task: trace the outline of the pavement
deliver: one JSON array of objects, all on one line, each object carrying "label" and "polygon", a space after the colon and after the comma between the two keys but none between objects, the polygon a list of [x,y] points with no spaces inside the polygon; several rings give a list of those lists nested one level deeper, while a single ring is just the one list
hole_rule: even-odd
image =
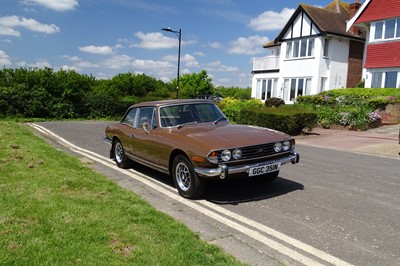
[{"label": "pavement", "polygon": [[391,157],[400,159],[400,153],[399,136],[400,124],[396,125],[385,125],[378,128],[372,129],[365,131],[354,131],[346,129],[335,129],[313,128],[310,132],[306,132],[304,135],[296,136],[296,144],[300,144],[309,146],[354,152]]}]

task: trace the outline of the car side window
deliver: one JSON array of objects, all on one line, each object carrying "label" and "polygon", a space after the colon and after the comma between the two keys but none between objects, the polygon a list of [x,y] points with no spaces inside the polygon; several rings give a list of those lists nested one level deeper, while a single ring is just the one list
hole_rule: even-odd
[{"label": "car side window", "polygon": [[155,112],[155,108],[153,107],[141,107],[140,110],[138,117],[138,126],[139,128],[143,127],[144,124],[147,123],[149,124],[151,129],[155,128],[156,126]]},{"label": "car side window", "polygon": [[137,110],[137,108],[133,108],[129,110],[123,120],[122,123],[134,127],[135,121],[136,116],[138,108]]}]

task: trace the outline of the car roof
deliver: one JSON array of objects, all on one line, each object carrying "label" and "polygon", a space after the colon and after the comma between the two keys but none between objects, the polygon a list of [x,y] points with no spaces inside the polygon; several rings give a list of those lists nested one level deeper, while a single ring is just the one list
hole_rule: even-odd
[{"label": "car roof", "polygon": [[158,107],[163,106],[171,105],[184,104],[203,103],[213,103],[213,101],[212,100],[200,99],[174,99],[170,100],[166,100],[152,101],[138,103],[131,106],[132,107],[154,106]]}]

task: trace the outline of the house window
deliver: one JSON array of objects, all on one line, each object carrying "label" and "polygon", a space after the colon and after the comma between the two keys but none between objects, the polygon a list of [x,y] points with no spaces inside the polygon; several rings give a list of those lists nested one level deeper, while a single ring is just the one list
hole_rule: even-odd
[{"label": "house window", "polygon": [[379,71],[381,72],[372,72],[372,75],[371,88],[396,88],[398,87],[397,82],[398,84],[398,76],[399,72],[397,71],[389,71],[383,72]]},{"label": "house window", "polygon": [[327,77],[321,77],[321,81],[320,92],[324,92],[326,89]]},{"label": "house window", "polygon": [[400,18],[396,18],[398,19],[390,19],[382,21],[375,22],[373,25],[374,25],[374,40],[376,40],[400,38]]},{"label": "house window", "polygon": [[395,32],[396,20],[394,19],[389,19],[391,20],[387,20],[385,24],[385,39],[395,38]]},{"label": "house window", "polygon": [[324,45],[323,56],[324,57],[328,57],[329,53],[328,54],[329,48],[329,39],[325,39]]},{"label": "house window", "polygon": [[291,41],[287,42],[286,58],[294,58],[309,57],[314,56],[314,47],[315,39],[313,38],[311,39],[306,39]]},{"label": "house window", "polygon": [[380,39],[382,38],[383,28],[383,23],[382,21],[380,22],[376,22],[375,25],[375,34],[374,39]]},{"label": "house window", "polygon": [[311,78],[294,78],[290,79],[286,79],[285,78],[284,83],[286,90],[286,92],[284,98],[287,101],[295,101],[295,100],[298,96],[309,95],[311,90]]},{"label": "house window", "polygon": [[389,71],[385,73],[385,83],[384,88],[396,88],[397,82],[397,71]]},{"label": "house window", "polygon": [[400,18],[398,18],[396,24],[396,37],[400,37]]},{"label": "house window", "polygon": [[277,79],[258,79],[257,81],[257,85],[256,98],[261,100],[264,101],[269,98],[276,97],[277,97]]},{"label": "house window", "polygon": [[372,78],[371,87],[374,88],[381,88],[382,86],[382,72],[376,72],[372,73]]},{"label": "house window", "polygon": [[289,42],[287,43],[286,58],[290,58],[292,53],[292,48],[293,50],[292,45],[293,47],[293,42]]}]

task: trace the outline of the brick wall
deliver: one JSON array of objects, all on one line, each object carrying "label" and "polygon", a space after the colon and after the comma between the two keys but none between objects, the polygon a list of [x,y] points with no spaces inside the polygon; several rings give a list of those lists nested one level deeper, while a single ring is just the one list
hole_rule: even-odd
[{"label": "brick wall", "polygon": [[382,120],[382,124],[400,124],[400,103],[396,103],[398,104],[388,104],[385,109],[386,110],[379,110],[379,109],[374,112],[378,113],[381,116]]},{"label": "brick wall", "polygon": [[350,43],[349,52],[348,67],[348,71],[347,82],[346,87],[351,88],[355,87],[360,80],[361,82],[362,76],[362,67],[363,59],[364,43],[362,42],[355,41],[351,40]]}]

